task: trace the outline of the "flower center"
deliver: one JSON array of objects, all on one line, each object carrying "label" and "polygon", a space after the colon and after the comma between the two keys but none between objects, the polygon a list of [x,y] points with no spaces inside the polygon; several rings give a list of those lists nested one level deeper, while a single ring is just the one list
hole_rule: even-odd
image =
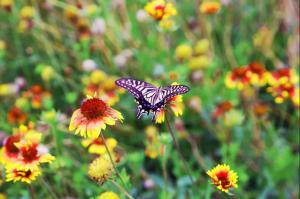
[{"label": "flower center", "polygon": [[221,171],[216,174],[216,175],[219,181],[221,181],[221,184],[224,189],[225,187],[225,189],[230,187],[230,182],[228,178],[228,172],[226,171]]},{"label": "flower center", "polygon": [[254,62],[250,64],[249,63],[249,67],[252,72],[257,74],[261,75],[265,72],[265,68],[259,63]]},{"label": "flower center", "polygon": [[164,5],[156,5],[158,6],[154,6],[156,7],[154,8],[156,12],[156,16],[154,17],[158,20],[161,20],[162,19],[164,15],[165,7]]},{"label": "flower center", "polygon": [[246,75],[247,69],[245,68],[237,68],[233,70],[233,73],[235,77],[241,79],[245,77]]},{"label": "flower center", "polygon": [[14,172],[17,178],[18,177],[22,177],[29,178],[31,176],[32,172],[31,170],[23,171],[22,171],[15,169]]},{"label": "flower center", "polygon": [[99,145],[103,145],[104,144],[102,139],[98,138],[96,139],[94,139],[92,143],[92,144]]},{"label": "flower center", "polygon": [[20,136],[16,135],[15,136],[11,136],[6,140],[5,147],[8,153],[10,153],[10,155],[17,155],[19,153],[19,149],[15,146],[15,142],[16,143],[20,141]]},{"label": "flower center", "polygon": [[80,108],[82,114],[88,119],[95,119],[104,115],[107,109],[107,105],[101,100],[97,98],[91,98],[93,99],[88,99],[82,103],[81,107]]},{"label": "flower center", "polygon": [[31,162],[37,159],[38,157],[38,151],[36,146],[34,145],[26,147],[25,147],[21,149],[22,156],[24,160],[24,161],[29,162]]}]

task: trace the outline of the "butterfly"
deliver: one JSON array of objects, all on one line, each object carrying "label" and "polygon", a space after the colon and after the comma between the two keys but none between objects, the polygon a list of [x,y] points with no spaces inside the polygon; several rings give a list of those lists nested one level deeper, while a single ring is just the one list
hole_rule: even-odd
[{"label": "butterfly", "polygon": [[190,90],[188,86],[182,85],[172,85],[165,87],[157,87],[149,83],[142,81],[130,78],[122,78],[115,81],[116,85],[120,87],[124,88],[130,92],[133,96],[138,105],[137,110],[137,118],[140,118],[142,114],[146,113],[149,115],[150,112],[153,113],[152,121],[154,122],[156,118],[156,114],[165,107],[169,99],[173,98],[175,96],[180,95],[186,93]]}]

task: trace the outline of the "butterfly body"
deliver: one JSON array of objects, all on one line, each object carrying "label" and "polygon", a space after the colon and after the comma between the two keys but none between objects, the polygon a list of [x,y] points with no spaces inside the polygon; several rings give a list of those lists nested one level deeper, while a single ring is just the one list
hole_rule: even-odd
[{"label": "butterfly body", "polygon": [[137,117],[140,118],[142,114],[147,113],[147,114],[152,113],[154,114],[152,120],[154,121],[156,117],[156,113],[165,107],[168,100],[177,95],[183,94],[189,91],[189,87],[182,85],[176,85],[164,87],[156,87],[146,82],[129,78],[121,78],[114,83],[119,86],[124,88],[130,92],[134,96],[135,100],[138,104],[138,110]]}]

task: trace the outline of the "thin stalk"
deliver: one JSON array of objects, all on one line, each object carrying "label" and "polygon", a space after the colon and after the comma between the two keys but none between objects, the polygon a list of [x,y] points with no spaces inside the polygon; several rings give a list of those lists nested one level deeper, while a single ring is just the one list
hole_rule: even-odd
[{"label": "thin stalk", "polygon": [[36,198],[36,196],[33,188],[31,184],[29,184],[28,187],[30,195],[31,198],[34,199]]},{"label": "thin stalk", "polygon": [[102,132],[100,132],[101,137],[103,141],[106,151],[109,157],[114,169],[117,176],[118,176],[122,183],[124,187],[127,187],[120,174],[119,171],[118,171],[114,161],[111,154],[109,150],[104,136]]},{"label": "thin stalk", "polygon": [[165,117],[168,129],[170,133],[173,140],[173,142],[174,146],[178,153],[180,158],[183,163],[185,169],[192,183],[193,184],[194,184],[194,180],[193,179],[190,171],[187,165],[187,163],[183,155],[182,154],[178,144],[176,140],[175,134],[174,133],[171,127],[168,119],[167,115],[166,113]]},{"label": "thin stalk", "polygon": [[58,199],[58,198],[55,193],[51,187],[45,180],[42,176],[40,179],[41,182],[45,187],[52,197],[52,198],[57,199]]},{"label": "thin stalk", "polygon": [[134,199],[125,189],[116,182],[114,180],[110,180],[110,182],[111,182],[123,193],[130,199]]}]

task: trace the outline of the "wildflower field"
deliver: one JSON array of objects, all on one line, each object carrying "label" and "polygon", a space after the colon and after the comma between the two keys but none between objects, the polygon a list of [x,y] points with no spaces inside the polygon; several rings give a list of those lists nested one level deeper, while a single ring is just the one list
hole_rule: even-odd
[{"label": "wildflower field", "polygon": [[126,199],[221,199],[225,198],[244,199],[299,199],[299,63],[299,0],[89,0],[85,1],[69,0],[0,0],[0,199]]}]

